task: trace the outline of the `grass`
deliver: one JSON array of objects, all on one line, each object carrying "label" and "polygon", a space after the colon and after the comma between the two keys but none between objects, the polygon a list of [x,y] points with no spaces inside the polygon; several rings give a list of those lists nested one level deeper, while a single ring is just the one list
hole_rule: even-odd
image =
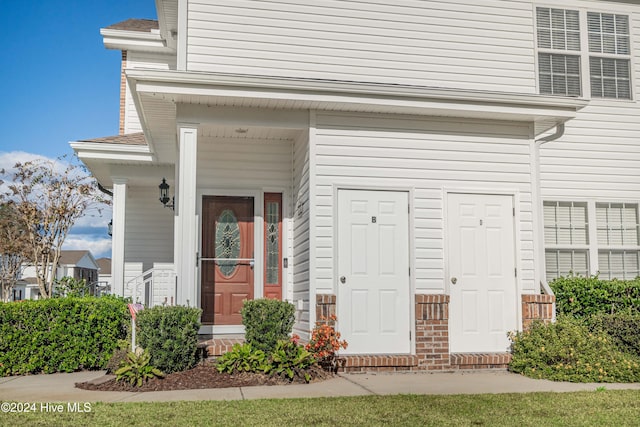
[{"label": "grass", "polygon": [[600,389],[592,392],[462,395],[411,395],[233,401],[162,402],[158,403],[93,403],[90,413],[55,413],[0,414],[0,425],[21,426],[64,426],[68,425],[97,426],[119,426],[123,425],[146,426],[208,426],[212,425],[231,426],[334,426],[338,425],[361,426],[465,426],[469,425],[492,426],[616,426],[637,425],[640,418],[640,390],[611,391]]}]

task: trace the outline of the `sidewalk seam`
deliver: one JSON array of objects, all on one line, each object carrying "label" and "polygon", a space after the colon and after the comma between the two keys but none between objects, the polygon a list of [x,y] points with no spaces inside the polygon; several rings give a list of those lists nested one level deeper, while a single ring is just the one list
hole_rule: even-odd
[{"label": "sidewalk seam", "polygon": [[347,377],[342,374],[339,373],[338,376],[359,387],[363,389],[369,393],[373,395],[379,396],[380,394],[377,393],[361,384],[355,381],[354,381]]},{"label": "sidewalk seam", "polygon": [[238,387],[239,389],[239,391],[241,395],[241,400],[246,400],[245,396],[244,395],[242,387]]}]

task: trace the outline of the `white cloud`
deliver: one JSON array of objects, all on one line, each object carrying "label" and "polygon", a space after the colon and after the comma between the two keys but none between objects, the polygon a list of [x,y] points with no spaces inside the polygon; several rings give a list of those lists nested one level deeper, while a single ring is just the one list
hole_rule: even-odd
[{"label": "white cloud", "polygon": [[65,241],[63,245],[63,250],[89,250],[96,259],[99,258],[106,257],[111,258],[111,238],[102,238],[92,235],[78,235],[70,234]]}]

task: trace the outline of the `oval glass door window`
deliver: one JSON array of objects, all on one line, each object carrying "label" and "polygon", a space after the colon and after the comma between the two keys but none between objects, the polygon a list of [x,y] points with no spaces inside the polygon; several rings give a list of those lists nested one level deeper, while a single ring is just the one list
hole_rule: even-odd
[{"label": "oval glass door window", "polygon": [[[229,277],[234,273],[238,264],[237,258],[239,258],[240,252],[240,230],[237,219],[231,210],[226,209],[222,212],[218,218],[216,225],[215,240],[216,251],[215,251],[218,262],[219,270],[224,276]],[[232,260],[226,261],[220,258],[228,258]]]}]

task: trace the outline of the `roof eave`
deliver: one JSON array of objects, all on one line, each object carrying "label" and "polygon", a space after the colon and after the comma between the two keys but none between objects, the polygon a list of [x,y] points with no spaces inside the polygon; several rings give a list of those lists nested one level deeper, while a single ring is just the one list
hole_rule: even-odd
[{"label": "roof eave", "polygon": [[165,53],[173,53],[172,49],[168,47],[165,41],[159,31],[145,32],[105,28],[101,28],[100,33],[103,37],[103,43],[107,49],[122,50],[135,50]]}]

